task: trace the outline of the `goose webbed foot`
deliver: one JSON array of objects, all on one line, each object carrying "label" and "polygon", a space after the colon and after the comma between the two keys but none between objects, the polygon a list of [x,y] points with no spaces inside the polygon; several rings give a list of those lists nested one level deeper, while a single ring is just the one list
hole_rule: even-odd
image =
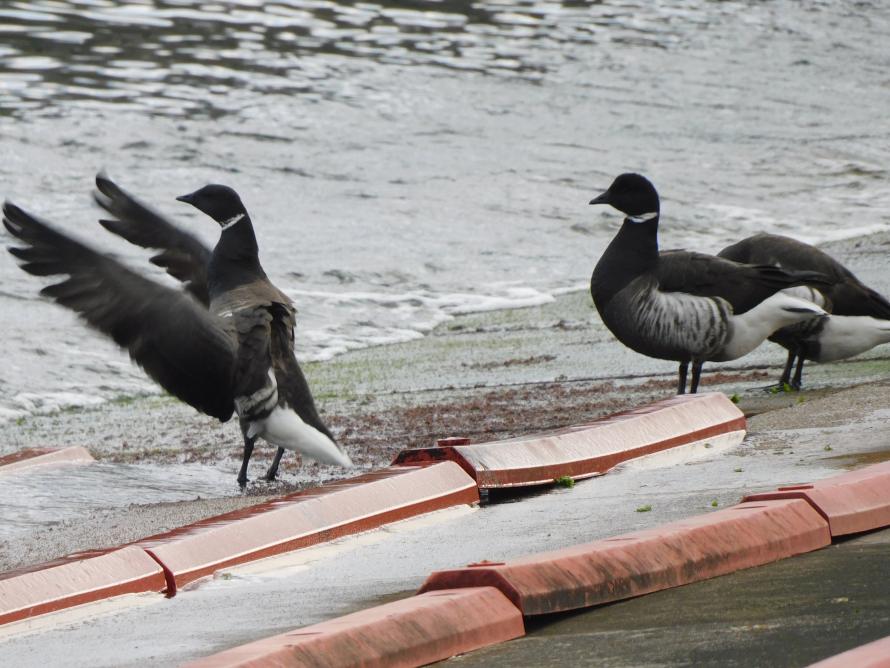
[{"label": "goose webbed foot", "polygon": [[[767,386],[762,389],[773,394],[783,392],[800,391],[802,383],[802,371],[804,359],[796,350],[789,350],[785,365],[781,376],[777,384]],[[794,378],[791,377],[791,372],[797,360],[797,366],[794,374]]]},{"label": "goose webbed foot", "polygon": [[773,394],[785,393],[790,392],[795,392],[800,390],[800,386],[796,385],[792,382],[784,382],[780,379],[778,383],[773,384],[759,388],[764,391]]}]

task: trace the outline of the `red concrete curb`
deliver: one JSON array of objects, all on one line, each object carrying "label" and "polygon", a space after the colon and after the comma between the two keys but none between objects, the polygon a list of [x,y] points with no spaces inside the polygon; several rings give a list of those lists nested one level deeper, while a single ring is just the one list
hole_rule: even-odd
[{"label": "red concrete curb", "polygon": [[831,540],[825,520],[805,502],[797,499],[744,504],[650,529],[538,555],[529,556],[506,563],[483,563],[449,571],[433,572],[421,587],[420,592],[463,587],[492,586],[499,588],[525,615],[547,614],[607,603],[701,580],[808,552],[830,544]]},{"label": "red concrete curb", "polygon": [[809,668],[890,668],[890,636],[884,638],[850,650],[810,665]]},{"label": "red concrete curb", "polygon": [[747,495],[743,501],[797,498],[806,500],[828,521],[831,533],[834,537],[852,534],[890,526],[890,462],[885,462],[808,484],[781,487],[776,491]]},{"label": "red concrete curb", "polygon": [[479,502],[478,490],[472,479],[458,466],[450,461],[431,466],[389,468],[293,494],[248,508],[207,519],[136,543],[163,565],[168,576],[168,594],[173,595],[177,587],[226,567],[279,554],[450,506]]},{"label": "red concrete curb", "polygon": [[587,425],[575,426],[552,432],[488,443],[403,450],[395,459],[394,466],[449,460],[459,463],[477,482],[481,489],[549,483],[565,475],[576,479],[601,474],[623,462],[667,449],[734,432],[744,432],[747,423],[740,410],[722,393],[704,393],[693,395],[682,395],[625,412],[607,416]]},{"label": "red concrete curb", "polygon": [[385,667],[420,666],[446,659],[454,655],[524,636],[522,614],[495,588],[485,587],[436,592],[411,597],[247,644],[186,664],[190,668],[214,668],[276,666]]},{"label": "red concrete curb", "polygon": [[31,568],[13,571],[0,575],[0,625],[90,602],[130,593],[160,592],[167,586],[162,569],[147,553],[137,547],[125,547],[117,550],[80,553]]},{"label": "red concrete curb", "polygon": [[59,449],[51,448],[38,448],[24,449],[0,458],[0,474],[15,472],[19,472],[41,466],[72,463],[81,464],[95,461],[86,448],[79,446],[72,446]]}]

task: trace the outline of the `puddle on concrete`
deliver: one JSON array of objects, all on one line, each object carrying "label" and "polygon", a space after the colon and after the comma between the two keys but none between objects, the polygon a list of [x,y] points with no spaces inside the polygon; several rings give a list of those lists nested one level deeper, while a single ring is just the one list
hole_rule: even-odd
[{"label": "puddle on concrete", "polygon": [[849,453],[823,458],[827,461],[836,462],[842,467],[848,469],[855,469],[870,465],[881,463],[886,461],[890,461],[890,448],[883,450],[853,453]]},{"label": "puddle on concrete", "polygon": [[232,473],[201,464],[184,464],[176,466],[163,466],[147,464],[126,464],[96,463],[82,466],[61,466],[19,475],[4,476],[0,489],[0,541],[5,541],[16,535],[41,527],[49,530],[67,520],[88,516],[92,512],[112,508],[126,507],[131,504],[146,504],[190,500],[200,497],[231,495],[236,486]]},{"label": "puddle on concrete", "polygon": [[561,490],[570,491],[571,488],[565,487],[555,482],[537,485],[519,486],[507,488],[499,488],[485,489],[481,490],[480,497],[481,505],[484,506],[491,504],[504,504],[521,502],[533,498]]}]

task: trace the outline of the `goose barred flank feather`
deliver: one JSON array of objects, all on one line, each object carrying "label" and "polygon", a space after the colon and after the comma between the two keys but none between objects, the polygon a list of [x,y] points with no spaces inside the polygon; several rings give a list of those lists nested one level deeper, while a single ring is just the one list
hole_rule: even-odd
[{"label": "goose barred flank feather", "polygon": [[719,298],[700,297],[679,292],[663,292],[657,289],[649,277],[638,277],[610,301],[604,317],[612,330],[620,340],[634,350],[652,357],[671,360],[707,359],[719,351],[729,334],[728,319],[732,311],[725,301]]}]

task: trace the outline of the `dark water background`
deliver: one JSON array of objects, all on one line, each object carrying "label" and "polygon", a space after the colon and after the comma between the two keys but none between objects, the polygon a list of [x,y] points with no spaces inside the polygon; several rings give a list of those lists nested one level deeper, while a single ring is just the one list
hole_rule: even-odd
[{"label": "dark water background", "polygon": [[[0,10],[0,194],[150,273],[144,254],[112,238],[95,224],[99,212],[89,201],[92,175],[104,166],[120,183],[214,243],[216,225],[173,199],[210,181],[237,188],[255,220],[266,272],[297,301],[301,315],[298,348],[301,358],[325,358],[348,349],[417,337],[457,312],[540,303],[586,283],[592,266],[620,222],[617,213],[585,205],[621,171],[640,170],[652,178],[663,195],[662,244],[712,250],[755,231],[770,230],[813,241],[890,228],[890,48],[890,3],[841,1],[712,2],[701,0],[570,2],[405,2],[100,0],[1,2]],[[61,309],[36,298],[41,281],[22,273],[9,256],[0,260],[4,355],[0,371],[0,421],[64,406],[89,404],[156,389],[128,359]]]}]

